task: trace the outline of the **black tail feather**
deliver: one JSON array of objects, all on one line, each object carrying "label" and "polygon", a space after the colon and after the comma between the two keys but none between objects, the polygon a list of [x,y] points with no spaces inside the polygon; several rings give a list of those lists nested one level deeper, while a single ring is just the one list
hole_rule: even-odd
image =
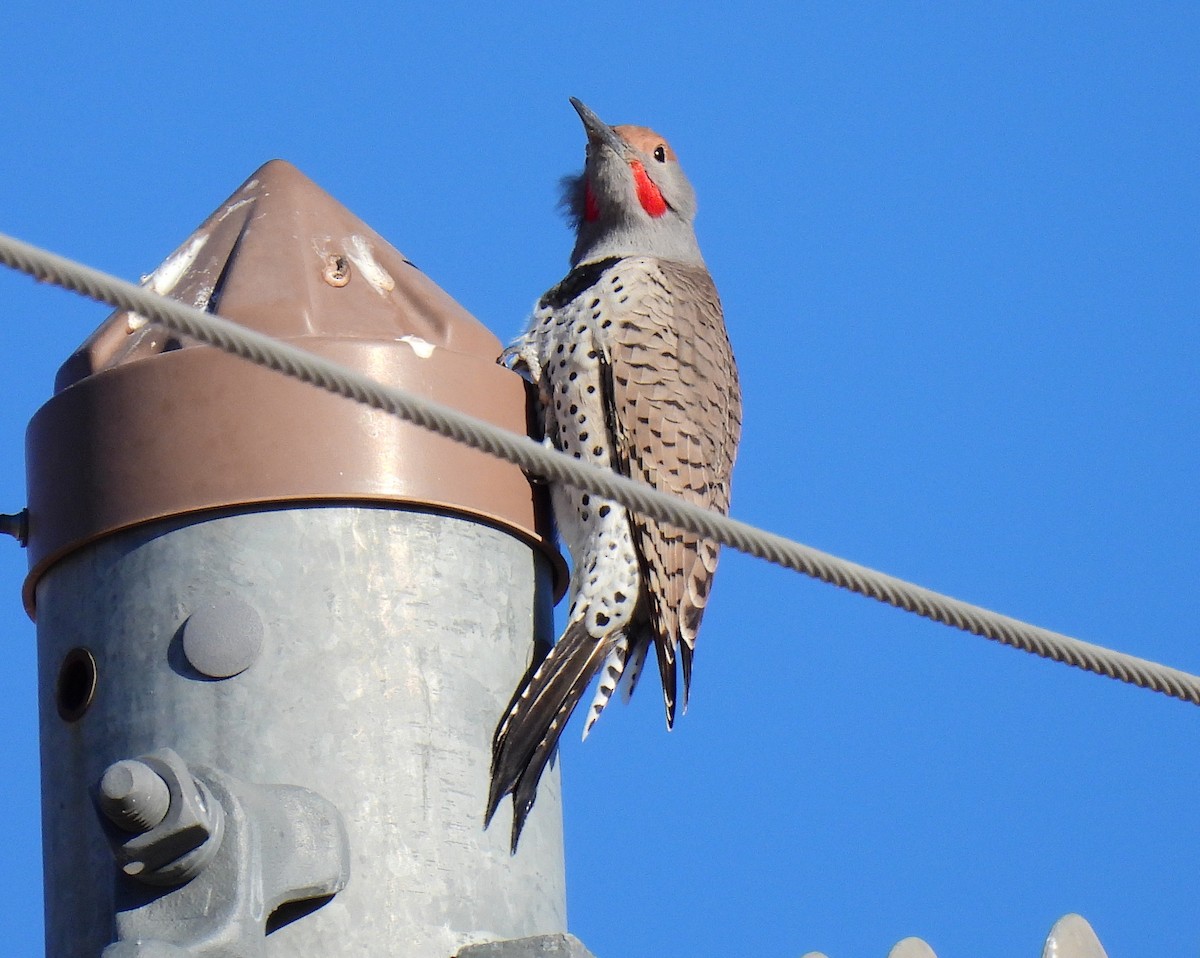
[{"label": "black tail feather", "polygon": [[516,687],[502,714],[502,718],[493,733],[492,745],[493,751],[493,769],[500,737],[507,731],[509,721],[517,706],[518,700],[524,695],[533,682],[535,677],[554,648],[553,644],[543,638],[535,640],[531,661]]},{"label": "black tail feather", "polygon": [[692,647],[688,645],[686,641],[681,641],[678,647],[679,659],[682,671],[682,693],[681,712],[686,714],[690,692],[694,651]]},{"label": "black tail feather", "polygon": [[654,642],[662,684],[667,725],[668,729],[673,728],[676,710],[677,676],[675,649],[668,637],[660,633],[655,635]]},{"label": "black tail feather", "polygon": [[513,794],[514,814],[511,848],[515,853],[522,829],[535,800],[539,781],[567,722],[593,677],[603,664],[609,644],[589,635],[582,620],[569,624],[562,637],[529,679],[500,722],[494,735],[490,790],[485,825],[489,824],[504,796]]}]

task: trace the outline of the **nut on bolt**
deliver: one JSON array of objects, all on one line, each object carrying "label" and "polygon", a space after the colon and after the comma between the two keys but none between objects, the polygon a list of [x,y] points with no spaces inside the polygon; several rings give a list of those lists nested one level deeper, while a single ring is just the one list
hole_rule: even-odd
[{"label": "nut on bolt", "polygon": [[95,800],[120,869],[128,876],[151,885],[178,885],[192,879],[209,863],[219,848],[224,830],[224,811],[204,782],[195,778],[179,755],[167,748],[130,760],[122,760],[108,766],[97,786]]}]

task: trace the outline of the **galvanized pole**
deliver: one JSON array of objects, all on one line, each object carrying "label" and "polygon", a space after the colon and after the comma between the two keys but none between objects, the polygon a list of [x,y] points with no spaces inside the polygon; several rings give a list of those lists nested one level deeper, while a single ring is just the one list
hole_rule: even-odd
[{"label": "galvanized pole", "polygon": [[[108,958],[389,955],[447,958],[474,942],[488,954],[584,953],[566,929],[560,799],[557,773],[546,776],[518,855],[510,856],[505,825],[483,832],[491,732],[539,643],[550,641],[552,596],[561,570],[535,490],[517,470],[390,418],[189,342],[176,342],[132,314],[116,313],[61,368],[55,396],[34,416],[28,438],[30,574],[24,595],[38,626],[48,958]],[[493,363],[500,344],[387,243],[287,164],[273,161],[248,180],[147,281],[158,290],[520,431],[525,425],[525,394],[518,378]]]}]

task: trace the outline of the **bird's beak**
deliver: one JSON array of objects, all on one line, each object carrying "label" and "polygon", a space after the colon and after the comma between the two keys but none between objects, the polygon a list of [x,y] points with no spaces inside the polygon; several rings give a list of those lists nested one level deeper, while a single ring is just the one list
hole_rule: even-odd
[{"label": "bird's beak", "polygon": [[570,97],[570,102],[580,116],[588,136],[589,142],[606,145],[619,155],[624,155],[627,149],[624,142],[609,125],[605,124],[589,107],[576,98]]}]

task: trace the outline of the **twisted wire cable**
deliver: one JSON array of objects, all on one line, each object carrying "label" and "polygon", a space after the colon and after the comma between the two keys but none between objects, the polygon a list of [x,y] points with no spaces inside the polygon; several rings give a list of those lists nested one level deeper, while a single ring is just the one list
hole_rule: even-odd
[{"label": "twisted wire cable", "polygon": [[392,414],[464,444],[522,467],[526,472],[602,495],[632,510],[805,575],[947,625],[1058,662],[1200,705],[1200,676],[1047,630],[929,590],[705,509],[631,479],[578,460],[432,400],[375,381],[358,372],[203,311],[0,233],[0,262],[43,282],[48,282],[116,308],[132,311],[169,329],[258,364],[355,401]]}]

